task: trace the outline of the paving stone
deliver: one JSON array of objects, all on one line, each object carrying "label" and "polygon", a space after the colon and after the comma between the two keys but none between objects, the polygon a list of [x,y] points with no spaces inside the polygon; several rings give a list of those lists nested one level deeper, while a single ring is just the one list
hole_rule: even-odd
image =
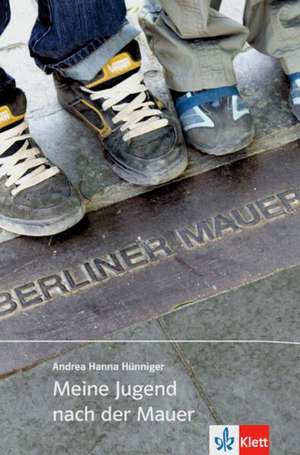
[{"label": "paving stone", "polygon": [[[300,210],[299,175],[299,144],[295,143],[277,151],[250,158],[239,163],[178,183],[89,215],[86,220],[74,229],[55,238],[45,239],[19,238],[1,245],[0,278],[1,299],[0,330],[2,339],[19,340],[76,340],[97,339],[112,335],[117,330],[144,320],[152,319],[178,308],[186,303],[205,298],[259,279],[282,269],[300,264],[299,225]],[[52,354],[55,348],[43,344],[30,353],[27,345],[19,344],[11,356],[9,346],[4,357],[0,357],[0,371],[4,373],[29,365]]]},{"label": "paving stone", "polygon": [[300,267],[294,267],[274,274],[274,275],[231,291],[189,307],[185,313],[180,312],[167,315],[163,319],[172,336],[178,337],[178,333],[183,334],[189,339],[208,339],[212,340],[225,339],[233,340],[237,339],[250,340],[256,339],[263,340],[300,341],[299,323],[300,317],[299,299],[300,291]]},{"label": "paving stone", "polygon": [[[192,368],[225,424],[271,424],[272,455],[290,454],[297,455],[299,451],[300,437],[299,431],[300,417],[299,381],[300,347],[290,345],[232,344],[221,345],[209,344],[179,344],[188,366]],[[300,268],[296,267],[260,281],[190,307],[183,311],[163,317],[163,327],[170,338],[177,338],[193,340],[265,340],[300,341],[299,318]]]},{"label": "paving stone", "polygon": [[[69,373],[53,372],[53,361],[0,381],[0,427],[1,437],[0,444],[1,452],[10,455],[81,455],[85,454],[96,455],[148,455],[152,454],[163,455],[183,455],[199,452],[199,447],[203,448],[204,453],[208,453],[208,427],[214,420],[204,401],[199,397],[198,392],[171,346],[167,344],[161,345],[108,344],[85,347],[56,359],[60,363],[87,364],[91,362],[120,365],[125,362],[165,364],[167,368],[162,372],[156,373],[119,371],[115,372],[85,372]],[[71,384],[80,383],[84,380],[91,384],[108,384],[112,389],[115,382],[119,380],[124,384],[169,384],[176,379],[178,386],[178,396],[146,398],[142,402],[124,398],[115,402],[111,392],[108,398],[70,398],[66,397],[58,398],[53,397],[54,380],[62,382],[69,380]],[[99,413],[110,405],[115,409],[125,410],[132,409],[132,418],[128,418],[128,423],[104,423],[100,421],[93,423],[53,423],[53,409],[82,409],[85,405]],[[156,409],[187,409],[196,410],[195,418],[191,422],[179,423],[166,423],[135,422],[138,406],[152,406]],[[161,338],[162,334],[155,324],[151,323],[119,335],[123,338],[132,339],[137,336],[143,338]]]},{"label": "paving stone", "polygon": [[[51,372],[52,361],[0,381],[0,429],[2,436],[0,446],[8,455],[39,454],[90,454],[122,453],[133,455],[141,453],[140,441],[143,441],[142,454],[158,453],[158,455],[196,453],[200,446],[206,454],[208,425],[214,422],[213,416],[225,424],[271,424],[272,454],[297,455],[299,443],[299,401],[298,397],[299,371],[299,348],[286,346],[248,345],[178,344],[177,348],[186,369],[193,377],[193,384],[183,370],[181,363],[169,344],[107,345],[87,346],[54,359],[62,363],[86,363],[90,361],[105,363],[119,363],[124,361],[165,363],[168,367],[166,372],[152,377],[151,383],[169,382],[176,377],[181,389],[175,408],[196,408],[198,412],[193,424],[176,426],[158,425],[151,426],[130,424],[86,426],[75,424],[52,425],[51,420],[52,409],[57,409],[57,403],[51,396],[54,379],[69,380],[71,375]],[[284,337],[291,339],[297,334],[297,301],[299,293],[298,267],[206,301],[164,317],[160,322],[164,335],[154,321],[116,334],[116,339],[165,339],[165,334],[171,338],[192,339],[234,339]],[[108,400],[102,400],[97,404],[91,399],[74,399],[61,399],[61,409],[80,409],[87,403],[98,411],[110,404]],[[125,384],[135,382],[142,383],[148,379],[148,375],[123,373],[121,377],[117,374],[101,373],[101,382],[111,384],[120,378]],[[90,383],[99,382],[99,374],[72,373],[71,384],[87,379]],[[166,399],[151,402],[155,407],[166,409],[173,404]],[[129,409],[129,400],[120,401],[119,409]],[[199,393],[205,402],[199,400]]]}]

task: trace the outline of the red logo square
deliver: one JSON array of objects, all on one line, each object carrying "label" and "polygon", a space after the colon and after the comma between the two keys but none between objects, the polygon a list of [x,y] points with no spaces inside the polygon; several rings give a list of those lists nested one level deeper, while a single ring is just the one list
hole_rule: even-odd
[{"label": "red logo square", "polygon": [[270,433],[268,425],[240,425],[240,455],[270,455]]}]

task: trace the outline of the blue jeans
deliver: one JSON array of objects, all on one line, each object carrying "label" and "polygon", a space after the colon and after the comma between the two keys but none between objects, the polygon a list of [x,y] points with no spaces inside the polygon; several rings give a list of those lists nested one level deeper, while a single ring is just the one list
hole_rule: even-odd
[{"label": "blue jeans", "polygon": [[[86,66],[90,75],[97,72],[106,62],[137,35],[137,31],[128,25],[126,18],[126,9],[125,0],[38,0],[38,18],[34,26],[29,43],[30,53],[38,66],[48,74],[58,70],[66,72],[70,71],[76,74],[77,68],[84,73],[84,67],[79,64],[86,62]],[[0,36],[10,21],[10,9],[9,0],[0,0]],[[0,93],[15,85],[15,81],[0,67]],[[97,64],[97,69],[92,67]],[[100,62],[102,57],[102,65]]]}]

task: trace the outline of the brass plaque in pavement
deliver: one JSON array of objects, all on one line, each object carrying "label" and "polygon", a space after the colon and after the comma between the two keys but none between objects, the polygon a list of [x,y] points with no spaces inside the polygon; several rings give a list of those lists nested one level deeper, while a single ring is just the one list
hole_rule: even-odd
[{"label": "brass plaque in pavement", "polygon": [[[300,143],[296,142],[285,147],[257,157],[253,157],[182,182],[175,183],[142,196],[89,215],[83,223],[72,231],[51,239],[18,238],[1,245],[0,312],[0,340],[89,340],[113,336],[115,331],[140,321],[160,316],[187,302],[202,299],[257,279],[278,269],[300,264]],[[19,343],[14,345],[2,344],[0,351],[0,375],[24,367],[60,352],[66,346],[46,344],[30,346]]]}]

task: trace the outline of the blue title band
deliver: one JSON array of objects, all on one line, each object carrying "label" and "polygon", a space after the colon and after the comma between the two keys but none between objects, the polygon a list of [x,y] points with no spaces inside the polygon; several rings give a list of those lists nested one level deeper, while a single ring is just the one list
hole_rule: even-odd
[{"label": "blue title band", "polygon": [[236,86],[232,86],[230,87],[223,87],[201,91],[202,92],[197,92],[190,97],[184,96],[177,99],[176,104],[176,108],[179,114],[182,115],[187,111],[193,108],[193,107],[200,106],[206,103],[210,103],[218,101],[221,97],[227,97],[237,95],[239,95],[239,92]]}]

